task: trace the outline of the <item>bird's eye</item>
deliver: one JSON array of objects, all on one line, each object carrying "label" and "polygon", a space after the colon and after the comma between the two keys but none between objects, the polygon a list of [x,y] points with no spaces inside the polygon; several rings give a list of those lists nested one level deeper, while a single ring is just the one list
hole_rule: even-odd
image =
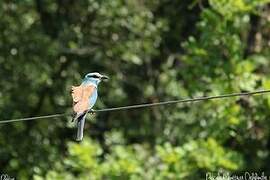
[{"label": "bird's eye", "polygon": [[93,75],[90,77],[95,78],[99,78],[97,75]]}]

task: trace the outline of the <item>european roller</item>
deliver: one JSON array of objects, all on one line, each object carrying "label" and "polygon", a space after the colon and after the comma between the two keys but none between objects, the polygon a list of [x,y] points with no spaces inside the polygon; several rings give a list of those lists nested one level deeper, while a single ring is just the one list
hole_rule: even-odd
[{"label": "european roller", "polygon": [[83,132],[85,121],[86,116],[89,110],[91,110],[94,105],[95,105],[98,95],[98,86],[100,82],[106,79],[108,79],[108,77],[104,75],[100,75],[102,74],[96,72],[92,73],[88,73],[83,80],[80,86],[72,86],[72,90],[73,106],[74,116],[73,121],[75,120],[77,123],[77,131],[76,140],[80,142],[83,138]]}]

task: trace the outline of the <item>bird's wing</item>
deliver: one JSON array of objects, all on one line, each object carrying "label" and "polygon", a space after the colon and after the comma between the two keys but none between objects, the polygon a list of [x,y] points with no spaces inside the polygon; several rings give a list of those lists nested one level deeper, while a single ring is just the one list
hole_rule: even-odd
[{"label": "bird's wing", "polygon": [[73,86],[72,89],[73,107],[74,112],[78,114],[78,113],[82,113],[88,110],[89,106],[89,99],[90,97],[93,93],[95,89],[95,86],[91,85],[85,85],[87,86],[80,85],[82,86],[76,86],[78,87]]},{"label": "bird's wing", "polygon": [[83,91],[82,90],[82,86],[72,86],[72,93],[73,103],[77,103],[80,99],[81,101]]}]

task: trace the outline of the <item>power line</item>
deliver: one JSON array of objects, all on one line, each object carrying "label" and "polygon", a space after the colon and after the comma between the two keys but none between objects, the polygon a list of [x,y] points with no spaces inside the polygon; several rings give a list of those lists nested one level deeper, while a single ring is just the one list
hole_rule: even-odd
[{"label": "power line", "polygon": [[122,110],[133,109],[140,108],[156,106],[172,104],[183,103],[194,102],[206,100],[219,99],[231,97],[241,96],[245,96],[258,94],[269,93],[270,91],[270,90],[262,90],[258,91],[250,92],[239,93],[235,93],[222,95],[203,97],[195,98],[179,100],[166,101],[164,102],[150,103],[134,105],[111,108],[107,108],[98,110],[91,110],[94,112],[104,112]]},{"label": "power line", "polygon": [[[251,92],[235,93],[221,95],[213,96],[207,96],[195,98],[168,101],[152,103],[139,104],[135,105],[125,106],[109,108],[106,108],[98,110],[91,110],[88,112],[105,112],[114,111],[125,110],[142,108],[149,107],[157,106],[174,104],[181,103],[185,103],[202,101],[209,100],[218,99],[222,99],[232,97],[248,96],[260,94],[270,93],[270,90],[260,90]],[[56,114],[43,116],[39,116],[26,118],[12,119],[0,121],[0,125],[2,123],[7,123],[21,121],[25,121],[41,119],[46,119],[51,118],[62,117],[72,115],[69,113],[63,113],[59,114]]]},{"label": "power line", "polygon": [[60,114],[47,115],[43,116],[38,116],[26,118],[22,118],[14,119],[4,120],[0,121],[0,125],[2,123],[8,123],[12,122],[25,121],[35,120],[42,119],[54,118],[59,117],[63,117],[69,115],[66,113],[62,113]]}]

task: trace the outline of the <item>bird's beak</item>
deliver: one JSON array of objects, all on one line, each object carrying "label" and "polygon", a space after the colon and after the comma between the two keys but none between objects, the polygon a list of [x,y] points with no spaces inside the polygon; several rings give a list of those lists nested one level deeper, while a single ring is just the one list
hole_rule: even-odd
[{"label": "bird's beak", "polygon": [[110,78],[108,77],[109,76],[103,75],[101,76],[101,80],[108,80]]}]

